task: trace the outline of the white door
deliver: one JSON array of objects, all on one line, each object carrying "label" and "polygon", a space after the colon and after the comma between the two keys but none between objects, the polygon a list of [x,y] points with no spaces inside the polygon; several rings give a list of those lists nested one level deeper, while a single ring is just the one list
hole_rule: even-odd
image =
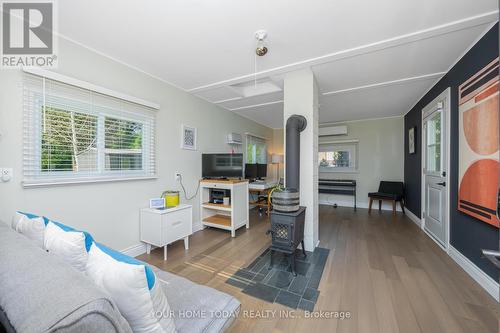
[{"label": "white door", "polygon": [[448,146],[447,139],[447,109],[449,100],[447,100],[447,90],[427,106],[423,111],[423,175],[424,191],[423,195],[424,199],[423,215],[425,226],[425,230],[437,241],[444,247],[447,247],[448,228],[447,221],[448,208],[447,191],[447,159],[447,150]]}]

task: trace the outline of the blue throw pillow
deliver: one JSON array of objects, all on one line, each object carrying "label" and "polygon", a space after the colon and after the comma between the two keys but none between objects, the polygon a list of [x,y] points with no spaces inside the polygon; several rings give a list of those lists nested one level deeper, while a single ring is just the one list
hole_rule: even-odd
[{"label": "blue throw pillow", "polygon": [[99,243],[95,242],[95,244],[98,248],[111,257],[116,260],[122,262],[129,264],[138,265],[144,265],[145,273],[148,285],[148,289],[151,290],[155,283],[155,276],[150,266],[146,263],[109,248]]}]

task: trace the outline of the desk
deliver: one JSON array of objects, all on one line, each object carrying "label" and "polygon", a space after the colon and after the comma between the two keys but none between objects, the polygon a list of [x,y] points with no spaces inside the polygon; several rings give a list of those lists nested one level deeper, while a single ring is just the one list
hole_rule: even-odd
[{"label": "desk", "polygon": [[319,184],[318,188],[320,193],[336,194],[345,195],[349,195],[354,197],[354,210],[356,210],[356,180],[330,179],[319,179]]},{"label": "desk", "polygon": [[257,199],[249,202],[249,204],[259,207],[259,211],[260,213],[263,207],[266,209],[266,214],[269,215],[270,211],[270,193],[273,188],[278,184],[276,183],[258,182],[254,182],[249,184],[249,192],[252,194],[257,194]]}]

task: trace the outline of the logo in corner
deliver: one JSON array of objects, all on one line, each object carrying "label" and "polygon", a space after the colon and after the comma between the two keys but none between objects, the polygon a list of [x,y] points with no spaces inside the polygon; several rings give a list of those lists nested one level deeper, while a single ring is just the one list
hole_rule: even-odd
[{"label": "logo in corner", "polygon": [[52,1],[25,2],[11,1],[3,1],[1,4],[1,16],[2,20],[1,29],[2,43],[1,68],[38,67],[46,67],[53,68],[57,67],[56,44],[57,40],[54,35],[55,27],[55,3]]}]

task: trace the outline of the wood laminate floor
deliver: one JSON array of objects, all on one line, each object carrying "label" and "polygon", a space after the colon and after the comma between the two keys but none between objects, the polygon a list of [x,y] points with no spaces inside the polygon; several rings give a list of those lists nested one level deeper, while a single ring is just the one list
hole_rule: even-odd
[{"label": "wood laminate floor", "polygon": [[294,319],[281,317],[279,311],[289,309],[281,305],[268,303],[244,294],[237,288],[225,283],[228,277],[241,267],[245,267],[270,245],[270,238],[264,234],[269,226],[268,220],[252,211],[250,229],[243,228],[237,231],[237,238],[231,238],[229,232],[209,228],[196,233],[190,238],[190,249],[185,252],[182,241],[170,245],[168,251],[168,261],[164,262],[162,249],[156,249],[149,255],[142,255],[137,257],[165,270],[233,295],[242,302],[241,314],[231,327],[230,332],[457,332],[500,332],[500,308],[498,303],[492,298],[407,217],[399,213],[393,218],[390,212],[373,212],[371,217],[364,208],[355,212],[350,208],[320,206],[320,246],[331,250],[319,288],[320,292],[315,311],[350,311],[351,319],[304,319],[304,312],[297,310]]}]

